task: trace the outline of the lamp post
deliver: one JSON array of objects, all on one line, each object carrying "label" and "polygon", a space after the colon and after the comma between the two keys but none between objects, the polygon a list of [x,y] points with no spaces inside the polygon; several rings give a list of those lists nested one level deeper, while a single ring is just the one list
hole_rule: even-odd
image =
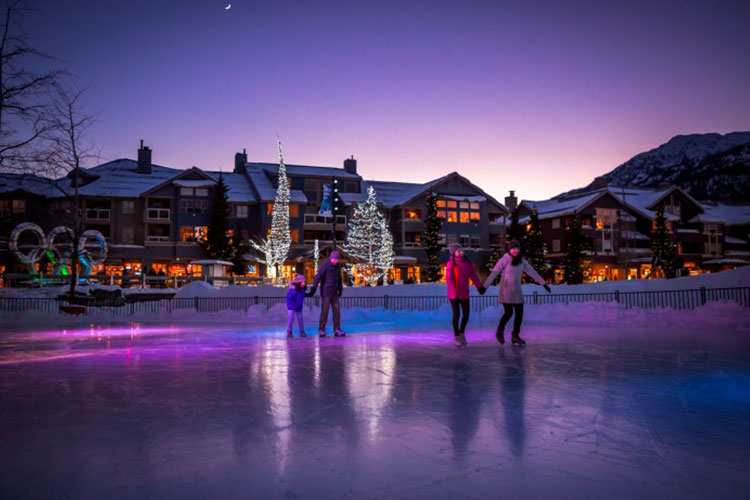
[{"label": "lamp post", "polygon": [[336,177],[332,177],[332,201],[331,205],[333,220],[333,226],[332,235],[333,247],[335,251],[337,249],[336,240],[336,236],[338,208],[338,196],[337,181]]}]

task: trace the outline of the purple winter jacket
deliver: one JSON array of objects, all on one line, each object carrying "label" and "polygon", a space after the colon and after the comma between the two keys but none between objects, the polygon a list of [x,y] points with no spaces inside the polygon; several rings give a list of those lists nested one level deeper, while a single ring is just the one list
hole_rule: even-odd
[{"label": "purple winter jacket", "polygon": [[292,284],[286,296],[287,309],[293,311],[298,312],[302,312],[305,295],[305,289],[303,288],[299,291],[297,291],[295,286]]}]

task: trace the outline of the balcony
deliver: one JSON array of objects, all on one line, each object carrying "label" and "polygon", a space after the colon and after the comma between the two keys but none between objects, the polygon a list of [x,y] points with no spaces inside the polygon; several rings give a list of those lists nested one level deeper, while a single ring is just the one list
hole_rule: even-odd
[{"label": "balcony", "polygon": [[419,242],[410,242],[406,241],[408,242],[403,242],[401,245],[401,247],[406,248],[421,248],[421,243]]},{"label": "balcony", "polygon": [[110,219],[110,209],[85,209],[85,219],[90,222],[108,222]]},{"label": "balcony", "polygon": [[164,208],[147,208],[144,212],[144,218],[146,222],[159,223],[159,222],[166,223],[170,223],[170,209]]},{"label": "balcony", "polygon": [[[334,222],[334,216],[327,216],[316,214],[304,214],[304,229],[309,230],[332,230]],[[336,225],[337,227],[345,228],[347,223],[346,216],[344,215],[337,215],[335,218]]]},{"label": "balcony", "polygon": [[159,236],[149,235],[147,236],[146,237],[146,243],[149,244],[157,244],[170,243],[170,239],[169,236]]}]

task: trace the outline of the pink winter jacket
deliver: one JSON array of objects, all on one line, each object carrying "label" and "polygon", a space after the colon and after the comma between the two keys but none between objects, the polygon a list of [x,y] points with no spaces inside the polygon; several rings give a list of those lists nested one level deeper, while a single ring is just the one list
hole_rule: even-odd
[{"label": "pink winter jacket", "polygon": [[453,259],[449,259],[446,268],[446,276],[448,299],[468,299],[470,295],[469,292],[469,281],[471,280],[477,288],[481,288],[482,284],[473,263],[466,259],[461,257],[456,257],[455,261],[457,265],[453,266]]}]

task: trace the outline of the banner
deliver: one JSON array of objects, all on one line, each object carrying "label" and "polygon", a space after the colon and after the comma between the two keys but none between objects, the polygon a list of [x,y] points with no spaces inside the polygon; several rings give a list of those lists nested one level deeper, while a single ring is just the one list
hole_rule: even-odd
[{"label": "banner", "polygon": [[331,184],[323,184],[323,197],[321,203],[320,209],[318,213],[320,215],[328,216],[332,216],[332,207],[333,197],[332,199],[333,192]]}]

